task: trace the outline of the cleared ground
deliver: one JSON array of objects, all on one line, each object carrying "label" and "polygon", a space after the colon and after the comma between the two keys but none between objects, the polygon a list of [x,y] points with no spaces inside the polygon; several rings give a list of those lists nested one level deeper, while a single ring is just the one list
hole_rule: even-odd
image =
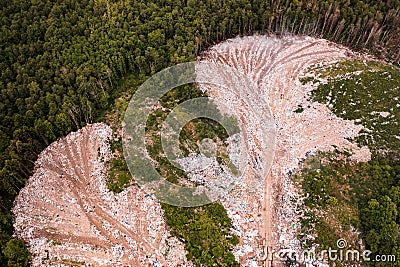
[{"label": "cleared ground", "polygon": [[[370,154],[367,147],[360,148],[347,140],[356,136],[363,127],[348,120],[343,120],[332,113],[326,105],[309,101],[309,94],[314,88],[307,84],[301,84],[298,79],[309,66],[321,62],[328,62],[355,57],[348,49],[326,41],[305,37],[295,37],[275,38],[263,36],[255,36],[229,40],[213,47],[202,55],[201,60],[224,64],[247,77],[254,83],[250,86],[243,86],[239,83],[235,84],[235,74],[228,71],[219,79],[231,80],[232,86],[226,90],[205,84],[201,86],[213,97],[221,101],[238,115],[244,126],[246,145],[250,153],[249,167],[243,179],[231,195],[221,200],[233,222],[235,232],[240,238],[240,243],[234,249],[235,256],[242,266],[268,266],[272,261],[260,261],[264,247],[268,247],[269,252],[283,248],[301,249],[296,238],[296,220],[295,208],[290,200],[294,193],[290,179],[290,175],[308,155],[318,151],[328,151],[337,148],[352,151],[354,160],[369,160]],[[186,264],[184,246],[175,239],[170,238],[164,222],[161,208],[155,199],[133,186],[117,195],[107,190],[104,163],[110,157],[107,140],[111,135],[111,129],[103,124],[95,124],[71,134],[48,147],[38,158],[35,173],[17,198],[14,209],[16,234],[29,242],[34,266],[49,265],[136,266],[175,266],[181,263]]]},{"label": "cleared ground", "polygon": [[[291,248],[300,249],[296,236],[296,219],[295,208],[289,199],[295,194],[289,176],[301,163],[307,155],[320,151],[328,151],[337,148],[352,151],[354,160],[369,160],[370,153],[367,147],[360,148],[346,139],[356,136],[363,127],[351,121],[341,119],[332,113],[326,105],[308,101],[312,86],[300,84],[299,79],[310,66],[320,62],[329,62],[356,57],[352,52],[345,48],[324,40],[307,37],[285,37],[280,39],[261,36],[253,36],[229,40],[213,47],[203,55],[203,60],[226,65],[250,78],[254,83],[253,90],[234,85],[228,90],[207,85],[203,85],[209,95],[221,101],[234,110],[245,126],[251,158],[249,165],[252,166],[243,181],[253,180],[258,176],[263,175],[263,186],[250,191],[245,187],[237,189],[237,199],[246,206],[238,215],[231,212],[234,225],[244,234],[240,244],[236,247],[235,254],[244,266],[269,264],[269,262],[255,262],[260,252],[260,243],[264,243],[270,251],[282,248]],[[271,160],[272,164],[270,170],[259,168],[258,159],[265,162]],[[270,112],[273,116],[274,130],[268,125],[262,123]],[[242,220],[250,214],[262,214],[262,220]],[[223,202],[228,211],[236,210],[231,199]],[[276,144],[271,143],[271,131],[276,131]],[[270,155],[270,146],[275,146],[275,155]],[[223,79],[230,79],[228,72]],[[253,235],[246,235],[251,228]]]},{"label": "cleared ground", "polygon": [[36,163],[36,169],[28,184],[20,193],[16,200],[14,210],[16,236],[28,241],[33,255],[32,266],[148,266],[175,266],[180,263],[185,263],[185,252],[182,244],[170,236],[166,229],[160,204],[152,197],[133,186],[117,195],[109,191],[106,185],[104,163],[110,156],[108,141],[111,135],[111,128],[103,124],[94,124],[86,127],[52,144],[41,153]]}]

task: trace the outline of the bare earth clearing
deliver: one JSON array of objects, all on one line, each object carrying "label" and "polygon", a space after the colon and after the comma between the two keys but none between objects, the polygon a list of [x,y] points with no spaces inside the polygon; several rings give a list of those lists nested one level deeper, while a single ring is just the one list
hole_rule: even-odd
[{"label": "bare earth clearing", "polygon": [[[299,79],[307,68],[319,62],[329,62],[356,57],[350,50],[327,41],[306,37],[287,37],[280,39],[261,36],[253,36],[229,40],[213,47],[203,55],[202,60],[226,65],[240,72],[253,81],[255,85],[253,92],[245,91],[241,85],[229,90],[208,85],[201,85],[210,96],[224,103],[238,114],[245,126],[249,151],[251,151],[251,168],[246,174],[243,181],[254,179],[254,176],[263,175],[264,186],[250,190],[244,186],[236,188],[237,194],[222,201],[234,223],[236,230],[241,236],[241,242],[235,249],[235,255],[243,266],[255,266],[270,265],[268,261],[262,262],[256,260],[263,252],[259,244],[265,244],[269,251],[285,248],[300,249],[296,236],[296,214],[289,198],[295,194],[290,181],[290,175],[308,155],[316,152],[333,150],[335,145],[340,149],[352,150],[354,160],[368,160],[371,156],[367,147],[359,148],[346,139],[356,136],[362,127],[337,117],[325,105],[309,102],[309,92],[314,89],[300,83]],[[276,139],[274,156],[270,154],[272,143],[262,143],[272,139],[262,137],[271,133],[271,128],[261,123],[268,114],[262,111],[270,107],[275,125]],[[254,159],[271,160],[273,164],[269,170],[261,169]],[[305,111],[295,113],[300,104]],[[222,79],[229,79],[229,74]]]},{"label": "bare earth clearing", "polygon": [[116,195],[108,190],[105,182],[104,163],[100,160],[99,155],[106,159],[111,156],[107,142],[111,135],[111,128],[104,124],[94,124],[86,127],[52,144],[41,153],[36,163],[36,169],[34,174],[16,199],[13,211],[16,217],[14,226],[17,236],[28,241],[33,255],[33,266],[69,266],[74,264],[83,263],[87,266],[164,266],[173,266],[186,263],[185,252],[182,244],[170,236],[163,219],[163,212],[159,203],[151,196],[134,186]]},{"label": "bare earth clearing", "polygon": [[[255,86],[250,88],[238,86],[226,90],[205,84],[201,86],[214,98],[221,101],[239,116],[245,127],[247,148],[250,152],[249,169],[233,193],[221,200],[234,224],[232,231],[240,236],[240,243],[234,249],[234,255],[242,266],[268,266],[271,261],[260,261],[265,244],[269,252],[283,248],[301,249],[296,239],[296,219],[295,208],[289,199],[294,193],[290,180],[290,173],[295,170],[306,156],[317,151],[329,151],[335,148],[352,150],[354,160],[368,160],[371,154],[367,148],[359,148],[346,139],[357,135],[361,127],[337,117],[325,105],[308,102],[308,93],[313,89],[306,85],[301,85],[298,79],[310,65],[321,62],[328,62],[355,57],[348,49],[326,41],[305,37],[287,37],[279,39],[261,36],[232,39],[213,47],[199,60],[224,64],[245,75],[253,81]],[[55,142],[42,152],[37,160],[35,173],[16,199],[14,208],[16,236],[28,241],[33,255],[33,266],[61,266],[82,263],[91,266],[165,266],[188,265],[182,243],[171,237],[164,222],[162,209],[156,199],[133,186],[116,196],[108,190],[105,181],[105,169],[103,161],[111,158],[107,141],[111,135],[111,129],[103,124],[90,125]],[[272,127],[264,122],[268,114],[272,115],[273,122]],[[300,104],[305,111],[294,113]],[[271,133],[276,137],[276,142],[272,142]],[[220,79],[230,79],[228,73]],[[263,162],[271,165],[263,168]]]}]

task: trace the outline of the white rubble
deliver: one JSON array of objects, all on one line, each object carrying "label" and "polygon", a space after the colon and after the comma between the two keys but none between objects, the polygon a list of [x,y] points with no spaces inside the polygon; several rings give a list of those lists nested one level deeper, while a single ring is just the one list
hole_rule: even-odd
[{"label": "white rubble", "polygon": [[29,242],[29,249],[33,256],[31,266],[65,266],[69,263],[78,262],[91,266],[190,266],[185,257],[186,252],[182,243],[175,238],[171,237],[164,220],[161,206],[154,196],[146,194],[134,185],[116,195],[107,188],[104,162],[112,157],[108,142],[112,133],[111,128],[104,124],[91,124],[53,143],[39,155],[34,173],[16,199],[13,210],[15,218],[15,235]]},{"label": "white rubble", "polygon": [[[246,132],[249,155],[249,168],[243,178],[243,186],[238,185],[234,191],[221,200],[235,226],[232,231],[241,237],[241,241],[233,252],[243,266],[256,266],[252,259],[257,259],[263,248],[260,243],[277,250],[281,248],[301,250],[296,234],[298,225],[295,202],[290,201],[296,194],[290,179],[290,174],[299,167],[306,157],[318,151],[330,151],[336,148],[350,150],[354,160],[368,160],[371,154],[367,147],[360,148],[348,140],[357,136],[362,126],[338,117],[325,105],[309,101],[310,93],[315,88],[308,84],[304,85],[299,82],[299,77],[304,76],[308,67],[321,62],[335,62],[356,56],[349,49],[325,40],[308,37],[299,37],[291,36],[279,38],[264,36],[251,36],[231,39],[214,46],[202,55],[199,61],[215,63],[227,66],[226,70],[211,78],[212,82],[201,84],[201,89],[207,92],[209,96],[223,103],[235,113],[243,125]],[[212,71],[202,70],[200,65],[199,75],[211,76]],[[248,180],[256,180],[255,188],[249,191]],[[238,79],[241,74],[251,81],[251,85]],[[214,84],[230,84],[228,88]],[[302,106],[303,112],[293,112]],[[257,261],[258,266],[263,266],[263,262]],[[270,154],[273,147],[275,152]]]}]

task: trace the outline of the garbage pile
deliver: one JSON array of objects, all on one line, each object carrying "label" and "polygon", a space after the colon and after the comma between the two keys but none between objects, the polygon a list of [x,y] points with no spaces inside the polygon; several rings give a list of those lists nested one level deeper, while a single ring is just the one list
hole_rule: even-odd
[{"label": "garbage pile", "polygon": [[92,124],[52,144],[41,153],[36,163],[35,172],[16,199],[13,210],[15,217],[15,235],[27,241],[33,257],[31,266],[61,266],[75,264],[84,264],[88,266],[189,266],[185,256],[186,252],[181,242],[170,236],[163,218],[163,210],[154,196],[146,194],[134,185],[117,195],[109,191],[106,184],[105,162],[112,157],[108,142],[112,132],[111,128],[104,124]]},{"label": "garbage pile", "polygon": [[[245,171],[238,178],[216,162],[194,154],[180,162],[188,171],[189,180],[204,183],[215,190],[233,223],[232,232],[240,236],[240,242],[232,251],[242,266],[264,266],[263,253],[266,248],[277,251],[283,248],[290,248],[302,252],[297,238],[298,215],[295,199],[297,195],[289,176],[300,167],[305,158],[319,151],[329,151],[339,149],[350,151],[354,160],[368,160],[371,154],[367,147],[360,148],[349,141],[363,128],[352,121],[343,120],[332,113],[327,105],[310,102],[310,92],[316,87],[309,84],[302,85],[299,80],[313,64],[355,58],[355,54],[343,47],[325,40],[308,37],[284,37],[252,36],[232,39],[212,47],[199,58],[199,62],[214,62],[226,67],[215,69],[198,65],[196,71],[201,80],[210,82],[198,86],[210,96],[223,104],[236,115],[242,126],[241,145],[230,143],[230,158]],[[16,235],[29,243],[33,258],[33,266],[84,263],[88,265],[121,266],[188,266],[182,242],[170,237],[164,221],[162,209],[154,197],[132,186],[116,196],[106,188],[104,164],[111,156],[107,142],[111,135],[111,129],[103,124],[90,125],[55,142],[42,152],[37,161],[35,172],[17,198],[14,207]],[[247,156],[244,161],[240,154],[244,152]]]},{"label": "garbage pile", "polygon": [[[289,177],[299,167],[305,158],[319,151],[331,151],[336,148],[351,151],[354,160],[369,160],[371,153],[367,147],[360,148],[348,140],[358,135],[362,127],[351,121],[343,120],[332,113],[327,105],[311,102],[310,93],[317,85],[301,84],[298,78],[305,75],[308,68],[312,65],[323,62],[328,63],[358,57],[349,49],[325,40],[308,37],[289,36],[280,38],[264,36],[251,36],[231,39],[214,46],[203,54],[200,60],[226,66],[217,68],[218,72],[214,70],[203,70],[199,67],[199,76],[214,73],[216,77],[207,84],[201,84],[200,88],[213,98],[222,103],[235,113],[245,129],[246,140],[249,153],[249,169],[243,178],[243,183],[252,180],[262,185],[262,190],[248,191],[249,186],[237,190],[237,200],[228,196],[226,200],[221,200],[236,226],[233,230],[243,238],[235,250],[235,256],[243,266],[262,266],[266,263],[253,258],[260,252],[259,242],[249,240],[258,235],[264,245],[276,251],[283,248],[289,248],[301,251],[300,245],[296,237],[299,224],[295,198],[298,196]],[[242,204],[247,207],[246,212],[241,212]],[[230,86],[215,86],[219,84]]]}]

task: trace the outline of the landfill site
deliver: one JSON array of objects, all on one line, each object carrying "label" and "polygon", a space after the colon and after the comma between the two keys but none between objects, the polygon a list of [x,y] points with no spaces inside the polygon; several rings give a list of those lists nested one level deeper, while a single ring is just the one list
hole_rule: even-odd
[{"label": "landfill site", "polygon": [[90,266],[186,266],[185,252],[182,243],[170,236],[163,219],[163,212],[160,205],[154,197],[133,186],[117,195],[108,190],[105,180],[104,163],[111,155],[108,141],[113,131],[106,124],[93,124],[73,133],[51,145],[42,152],[37,161],[35,174],[30,178],[27,186],[22,190],[15,202],[14,213],[16,217],[14,225],[18,236],[28,241],[33,255],[32,266],[72,266],[84,264]]},{"label": "landfill site", "polygon": [[[227,70],[216,77],[231,87],[224,88],[209,84],[200,84],[200,88],[212,98],[224,103],[239,118],[244,130],[246,147],[249,153],[246,171],[233,190],[218,200],[226,209],[233,224],[232,233],[239,236],[240,242],[232,249],[236,259],[242,266],[281,266],[271,252],[286,248],[302,251],[296,236],[298,225],[297,203],[292,201],[297,194],[291,182],[291,174],[300,168],[305,158],[319,151],[331,151],[336,148],[351,151],[353,160],[365,161],[370,159],[371,154],[367,147],[359,147],[348,140],[357,135],[362,128],[351,121],[343,120],[332,113],[326,105],[309,101],[309,93],[315,88],[308,84],[301,84],[299,78],[307,75],[306,70],[317,63],[328,63],[359,57],[348,49],[325,40],[308,37],[285,37],[251,36],[231,39],[212,47],[198,58],[198,62],[207,62],[227,66]],[[192,266],[185,256],[184,244],[172,236],[164,220],[161,205],[154,196],[135,186],[131,186],[119,194],[112,193],[107,187],[105,162],[112,157],[108,141],[112,134],[111,128],[102,123],[87,126],[53,143],[40,154],[35,166],[35,172],[17,198],[13,209],[16,235],[29,243],[33,266],[160,266]],[[207,180],[215,169],[201,172],[188,173],[189,178]],[[236,82],[238,73],[248,79],[252,84]],[[199,75],[210,75],[208,70],[201,70],[200,64]],[[304,108],[302,112],[293,112],[300,106]],[[189,158],[185,165],[190,167]]]}]

